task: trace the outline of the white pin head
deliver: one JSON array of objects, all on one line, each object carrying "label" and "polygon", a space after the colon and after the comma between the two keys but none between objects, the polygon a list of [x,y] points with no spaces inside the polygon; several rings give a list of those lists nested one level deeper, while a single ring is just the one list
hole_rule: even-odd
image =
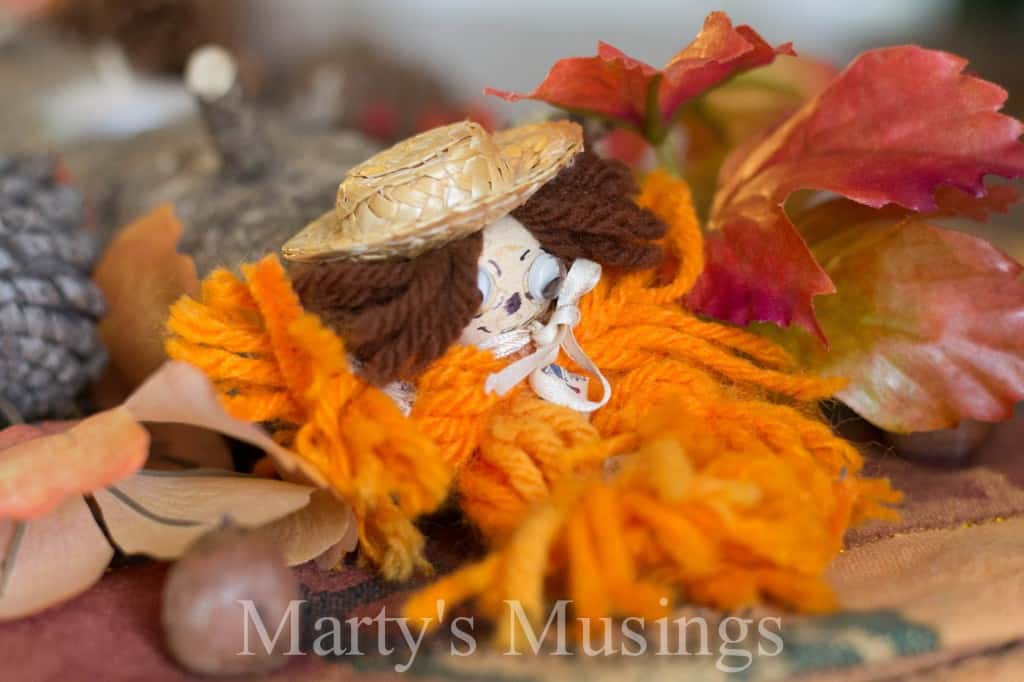
[{"label": "white pin head", "polygon": [[237,63],[227,50],[217,45],[206,45],[195,50],[190,57],[185,71],[185,81],[189,90],[197,96],[206,100],[215,100],[227,94],[237,81],[238,75]]}]

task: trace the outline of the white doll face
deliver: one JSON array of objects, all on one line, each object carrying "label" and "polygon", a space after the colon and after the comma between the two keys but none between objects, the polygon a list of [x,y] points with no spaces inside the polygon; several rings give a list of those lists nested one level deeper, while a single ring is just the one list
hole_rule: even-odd
[{"label": "white doll face", "polygon": [[459,342],[478,346],[496,335],[524,327],[547,311],[558,294],[560,284],[565,275],[565,268],[561,260],[542,250],[538,241],[520,222],[510,216],[505,216],[483,230],[483,243],[479,262],[478,283],[483,299],[480,311],[465,328]]}]

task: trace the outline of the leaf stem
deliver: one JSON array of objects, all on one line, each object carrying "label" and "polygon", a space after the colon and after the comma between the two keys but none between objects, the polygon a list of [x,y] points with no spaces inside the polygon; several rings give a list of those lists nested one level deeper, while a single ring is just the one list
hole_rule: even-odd
[{"label": "leaf stem", "polygon": [[677,150],[671,136],[668,136],[654,147],[659,166],[676,177],[681,177],[681,170],[678,161],[677,154]]},{"label": "leaf stem", "polygon": [[662,121],[658,98],[662,76],[655,77],[650,81],[646,95],[645,107],[644,136],[650,144],[656,148],[660,146],[664,141],[667,131]]},{"label": "leaf stem", "polygon": [[14,568],[14,566],[27,525],[27,521],[16,521],[12,537],[9,543],[2,561],[0,564],[0,597],[2,597]]},{"label": "leaf stem", "polygon": [[8,425],[20,425],[26,423],[19,411],[12,403],[1,397],[0,398],[0,415],[6,420]]}]

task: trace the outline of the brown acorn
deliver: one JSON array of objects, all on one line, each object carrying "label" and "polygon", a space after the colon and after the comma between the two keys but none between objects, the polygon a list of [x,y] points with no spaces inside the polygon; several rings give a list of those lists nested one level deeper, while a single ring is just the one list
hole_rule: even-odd
[{"label": "brown acorn", "polygon": [[[269,652],[263,644],[253,619],[257,614],[271,638],[282,621],[294,616],[288,613],[293,601],[299,598],[298,581],[286,565],[283,555],[270,541],[256,533],[235,527],[226,527],[208,533],[195,542],[186,555],[171,568],[164,586],[162,605],[162,620],[167,647],[176,661],[190,671],[203,674],[263,673],[280,668],[289,661],[287,653],[297,651],[298,642],[291,642],[291,629],[286,627]],[[250,600],[253,605],[248,613],[243,603]]]},{"label": "brown acorn", "polygon": [[938,461],[952,463],[966,459],[983,444],[993,430],[993,424],[972,420],[963,420],[957,428],[950,429],[902,434],[886,433],[886,439],[900,455],[913,459]]}]

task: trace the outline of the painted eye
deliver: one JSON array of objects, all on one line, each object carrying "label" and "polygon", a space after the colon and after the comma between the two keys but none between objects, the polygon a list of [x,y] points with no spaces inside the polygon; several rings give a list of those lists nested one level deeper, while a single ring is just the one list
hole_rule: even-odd
[{"label": "painted eye", "polygon": [[492,275],[484,269],[480,268],[477,275],[477,285],[482,297],[481,305],[486,305],[490,298],[494,288],[494,283]]},{"label": "painted eye", "polygon": [[565,270],[561,260],[547,253],[541,252],[531,265],[527,277],[528,292],[535,300],[554,300],[558,296],[562,281],[565,275]]}]

